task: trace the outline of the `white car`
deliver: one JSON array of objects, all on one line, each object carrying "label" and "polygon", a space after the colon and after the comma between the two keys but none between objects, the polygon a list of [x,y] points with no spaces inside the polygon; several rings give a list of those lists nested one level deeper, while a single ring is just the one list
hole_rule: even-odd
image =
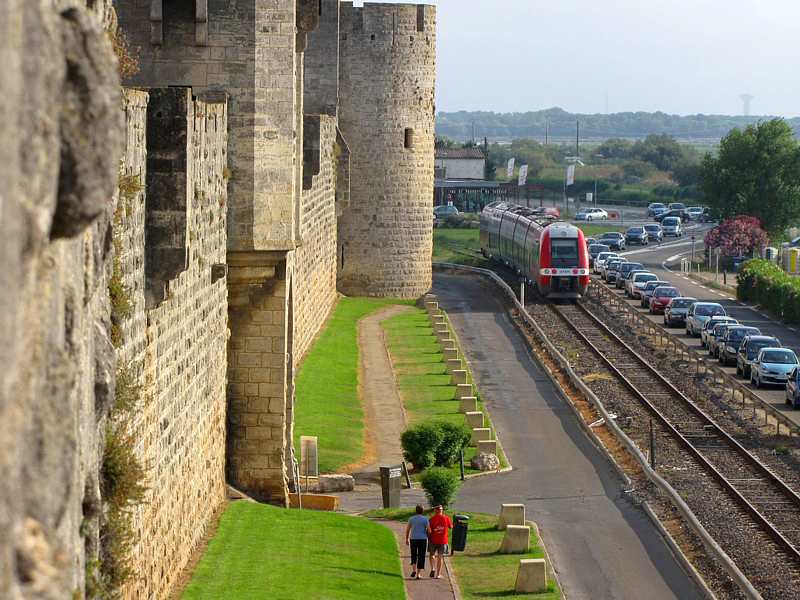
[{"label": "white car", "polygon": [[438,218],[439,217],[456,216],[460,213],[455,206],[449,205],[442,205],[434,207],[433,212],[434,216]]},{"label": "white car", "polygon": [[606,262],[610,258],[619,256],[613,252],[600,252],[595,259],[594,262],[593,270],[595,274],[600,274],[603,272],[603,268]]},{"label": "white car", "polygon": [[687,219],[690,220],[699,220],[704,210],[702,207],[697,206],[687,207],[686,211]]},{"label": "white car", "polygon": [[646,284],[651,281],[655,281],[659,279],[657,275],[643,271],[641,272],[634,273],[626,283],[627,287],[626,292],[630,298],[639,298]]},{"label": "white car", "polygon": [[682,237],[683,233],[680,217],[667,217],[663,219],[661,224],[664,237],[671,235],[677,237]]},{"label": "white car", "polygon": [[755,384],[759,388],[766,384],[785,385],[791,373],[798,365],[798,360],[795,354],[792,350],[785,348],[764,348],[759,351],[758,357],[751,363],[751,382]]},{"label": "white car", "polygon": [[607,211],[599,208],[585,208],[580,211],[576,216],[576,220],[584,220],[588,221],[599,220],[605,220],[609,218]]}]

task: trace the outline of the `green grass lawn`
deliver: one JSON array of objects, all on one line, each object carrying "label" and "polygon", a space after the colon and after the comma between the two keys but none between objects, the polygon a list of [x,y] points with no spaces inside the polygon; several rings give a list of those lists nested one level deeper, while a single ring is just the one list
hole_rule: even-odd
[{"label": "green grass lawn", "polygon": [[[464,415],[458,412],[460,402],[454,399],[454,388],[449,385],[450,375],[444,373],[445,365],[426,313],[423,309],[417,308],[381,321],[386,333],[387,345],[391,356],[399,389],[410,426],[432,419],[439,419],[458,424],[464,424]],[[465,473],[479,472],[468,468],[469,460],[475,453],[475,448],[469,447],[464,449]],[[478,399],[478,409],[485,413],[480,396],[476,391]],[[500,456],[502,466],[508,466],[504,456]],[[455,465],[451,470],[460,473],[459,465]],[[412,473],[412,478],[418,478],[418,473]],[[468,382],[472,382],[468,372]]]},{"label": "green grass lawn", "polygon": [[438,227],[434,229],[432,262],[445,262],[475,266],[485,267],[491,263],[480,256],[469,256],[462,253],[472,254],[480,252],[479,229],[454,229]]},{"label": "green grass lawn", "polygon": [[358,364],[357,323],[360,318],[378,309],[391,304],[412,304],[412,301],[366,298],[341,298],[302,364],[296,376],[296,391],[294,441],[295,447],[299,448],[300,435],[318,436],[319,472],[333,472],[346,465],[358,462],[364,454],[364,414],[358,391]]},{"label": "green grass lawn", "polygon": [[183,599],[239,600],[273,598],[289,599],[332,598],[406,598],[395,536],[389,529],[379,524],[351,516],[311,511],[282,509],[267,505],[245,502],[233,502],[223,513],[217,530],[182,594]]},{"label": "green grass lawn", "polygon": [[[528,554],[502,555],[498,552],[505,532],[496,529],[497,517],[479,513],[463,513],[470,517],[469,527],[465,552],[456,552],[452,562],[462,599],[475,598],[487,599],[517,596],[514,591],[516,575],[520,559],[543,558],[543,552],[539,547],[535,532],[531,530],[531,547]],[[379,509],[366,514],[371,517],[402,521],[406,521],[413,513],[413,509]],[[555,600],[561,597],[549,574],[549,587],[546,592],[523,595],[542,599]],[[552,573],[549,564],[548,569]]]}]

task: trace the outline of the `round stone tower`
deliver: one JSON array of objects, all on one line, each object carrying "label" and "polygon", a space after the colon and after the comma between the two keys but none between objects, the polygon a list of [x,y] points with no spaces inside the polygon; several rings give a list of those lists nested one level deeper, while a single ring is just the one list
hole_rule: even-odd
[{"label": "round stone tower", "polygon": [[351,1],[341,4],[340,38],[339,125],[350,152],[350,200],[338,221],[338,289],[346,295],[415,298],[429,290],[431,281],[433,171],[434,165],[435,12],[434,6],[400,4],[365,4],[363,8],[354,8]]}]

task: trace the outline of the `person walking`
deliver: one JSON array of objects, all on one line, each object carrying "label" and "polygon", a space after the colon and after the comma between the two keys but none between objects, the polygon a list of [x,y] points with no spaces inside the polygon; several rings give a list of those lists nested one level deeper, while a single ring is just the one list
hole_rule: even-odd
[{"label": "person walking", "polygon": [[[430,560],[432,569],[429,576],[441,579],[441,573],[443,556],[448,553],[448,529],[452,529],[453,526],[450,518],[443,514],[442,515],[443,507],[440,505],[434,507],[434,516],[429,520],[430,534],[429,540]],[[436,567],[434,570],[434,557],[436,554]]]},{"label": "person walking", "polygon": [[425,567],[425,558],[427,550],[428,540],[428,536],[431,532],[428,519],[423,514],[424,511],[423,506],[418,504],[416,507],[416,514],[409,519],[406,531],[406,545],[410,545],[412,570],[411,575],[411,579],[419,578],[421,573]]}]

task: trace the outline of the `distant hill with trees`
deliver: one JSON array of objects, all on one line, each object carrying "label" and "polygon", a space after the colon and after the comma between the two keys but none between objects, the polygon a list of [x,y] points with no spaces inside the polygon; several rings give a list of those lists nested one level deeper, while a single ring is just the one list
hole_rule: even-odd
[{"label": "distant hill with trees", "polygon": [[[687,116],[671,115],[661,112],[627,112],[607,114],[580,114],[570,113],[559,108],[530,112],[500,113],[481,111],[438,112],[436,118],[436,135],[459,141],[471,140],[474,132],[477,142],[486,137],[491,141],[527,138],[544,139],[546,127],[548,137],[554,139],[575,138],[577,120],[579,120],[580,137],[582,141],[603,140],[610,138],[641,139],[650,134],[666,134],[684,143],[716,143],[734,128],[744,129],[748,125],[768,121],[774,117],[766,116],[691,115]],[[800,126],[800,117],[785,120],[796,136]]]}]

